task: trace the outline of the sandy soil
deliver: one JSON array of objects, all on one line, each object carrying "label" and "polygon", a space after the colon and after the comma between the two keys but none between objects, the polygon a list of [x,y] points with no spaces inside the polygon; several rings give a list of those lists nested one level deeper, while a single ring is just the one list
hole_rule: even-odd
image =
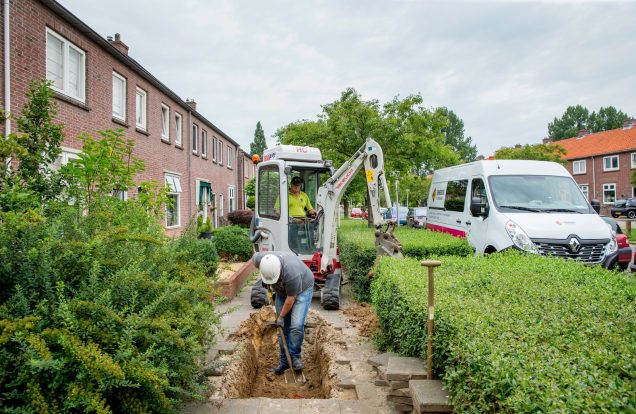
[{"label": "sandy soil", "polygon": [[349,307],[345,308],[343,312],[353,326],[357,328],[359,335],[366,337],[371,337],[379,331],[378,317],[370,304],[364,303],[354,303]]},{"label": "sandy soil", "polygon": [[246,262],[231,262],[221,261],[218,268],[217,272],[218,278],[218,282],[222,282],[228,279],[236,273]]}]

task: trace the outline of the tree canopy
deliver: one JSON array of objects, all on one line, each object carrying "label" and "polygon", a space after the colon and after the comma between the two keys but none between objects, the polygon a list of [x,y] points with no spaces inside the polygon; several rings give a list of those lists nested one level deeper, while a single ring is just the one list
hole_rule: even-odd
[{"label": "tree canopy", "polygon": [[512,147],[502,147],[495,152],[495,159],[509,159],[532,160],[538,160],[558,162],[563,165],[567,165],[567,161],[562,157],[566,154],[566,150],[562,147],[558,145],[554,145],[537,144],[533,145],[525,144],[527,145]]},{"label": "tree canopy", "polygon": [[549,123],[548,128],[549,138],[554,141],[575,137],[578,135],[579,131],[585,129],[591,132],[600,132],[621,127],[624,121],[628,119],[628,115],[612,106],[605,107],[601,107],[598,112],[591,112],[586,108],[580,105],[569,106],[560,118],[555,117],[553,122]]},{"label": "tree canopy", "polygon": [[477,156],[477,149],[475,145],[472,145],[472,137],[465,137],[464,122],[451,110],[445,107],[438,107],[435,112],[443,114],[447,118],[448,124],[442,129],[445,136],[445,144],[450,145],[454,150],[458,152],[463,162],[471,162],[476,160]]},{"label": "tree canopy", "polygon": [[260,121],[258,121],[256,127],[254,135],[254,139],[252,143],[250,143],[250,151],[251,155],[257,154],[262,157],[264,152],[267,148],[267,145],[263,128],[262,127]]}]

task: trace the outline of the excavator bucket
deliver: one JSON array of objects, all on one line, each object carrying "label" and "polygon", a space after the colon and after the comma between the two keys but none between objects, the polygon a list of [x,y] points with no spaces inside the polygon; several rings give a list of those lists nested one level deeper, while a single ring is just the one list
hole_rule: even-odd
[{"label": "excavator bucket", "polygon": [[386,225],[386,229],[383,229],[382,226],[377,227],[375,233],[375,243],[378,256],[385,255],[394,257],[403,258],[402,248],[401,244],[394,235],[394,231],[396,224],[395,222],[388,222]]}]

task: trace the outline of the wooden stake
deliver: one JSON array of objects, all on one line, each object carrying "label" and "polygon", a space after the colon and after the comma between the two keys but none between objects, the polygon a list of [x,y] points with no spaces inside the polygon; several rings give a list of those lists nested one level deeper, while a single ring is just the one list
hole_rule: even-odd
[{"label": "wooden stake", "polygon": [[432,363],[433,345],[434,321],[434,268],[441,265],[441,261],[431,260],[426,260],[421,262],[422,266],[428,267],[428,330],[427,335],[428,339],[427,362],[427,379],[432,381],[433,377]]}]

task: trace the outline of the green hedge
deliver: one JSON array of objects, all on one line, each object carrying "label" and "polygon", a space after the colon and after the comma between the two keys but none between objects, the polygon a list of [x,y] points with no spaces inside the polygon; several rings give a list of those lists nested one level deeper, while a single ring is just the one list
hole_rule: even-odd
[{"label": "green hedge", "polygon": [[[434,360],[435,373],[442,377],[450,392],[450,400],[457,412],[508,412],[512,413],[547,412],[636,412],[636,282],[631,276],[614,274],[598,267],[586,267],[578,263],[509,252],[484,257],[442,258],[442,266],[436,270]],[[416,259],[381,258],[377,263],[371,296],[381,324],[380,346],[406,355],[426,357],[427,333],[427,272]]]},{"label": "green hedge", "polygon": [[[376,254],[374,229],[367,227],[366,221],[358,220],[342,220],[338,233],[338,240],[340,251],[340,259],[352,288],[352,292],[357,300],[370,301],[370,279],[368,275],[377,256]],[[404,255],[421,259],[433,256],[444,256],[448,255],[467,256],[474,252],[465,240],[442,233],[419,229],[414,229],[406,227],[399,227],[396,231],[396,236],[403,246]]]},{"label": "green hedge", "polygon": [[252,244],[249,239],[249,229],[244,228],[237,226],[227,226],[213,230],[213,238],[218,254],[223,258],[234,260],[243,261],[249,260],[252,256]]}]

